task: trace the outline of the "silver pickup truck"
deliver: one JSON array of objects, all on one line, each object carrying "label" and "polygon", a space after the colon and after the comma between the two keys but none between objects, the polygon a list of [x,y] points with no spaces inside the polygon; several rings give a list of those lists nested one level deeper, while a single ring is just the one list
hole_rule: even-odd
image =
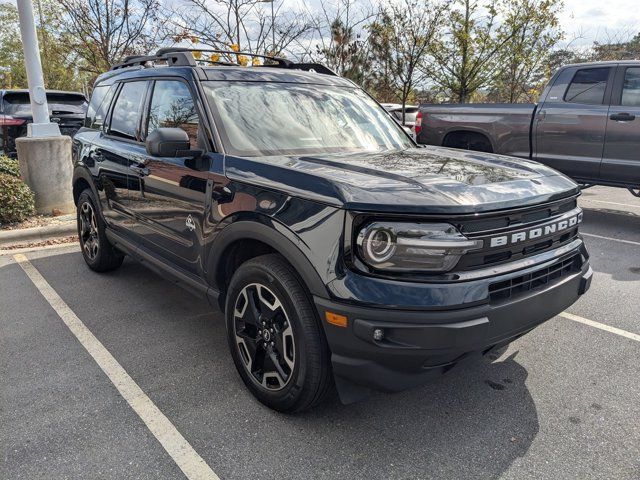
[{"label": "silver pickup truck", "polygon": [[640,60],[567,65],[558,70],[543,91],[538,104],[497,104],[421,105],[415,128],[417,143],[498,153],[532,159],[557,169],[584,185],[598,184],[628,188],[633,195],[640,196]]}]

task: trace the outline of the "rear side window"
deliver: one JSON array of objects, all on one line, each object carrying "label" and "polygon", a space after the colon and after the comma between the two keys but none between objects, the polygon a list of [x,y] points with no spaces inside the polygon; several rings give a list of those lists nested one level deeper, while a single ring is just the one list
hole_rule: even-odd
[{"label": "rear side window", "polygon": [[148,117],[148,127],[147,132],[150,133],[159,128],[181,128],[188,134],[192,148],[197,148],[198,144],[198,133],[199,121],[194,102],[187,85],[180,81],[168,80],[158,80],[155,84]]},{"label": "rear side window", "polygon": [[110,123],[109,132],[110,134],[133,140],[137,140],[139,136],[140,117],[146,89],[147,85],[147,81],[136,81],[124,83],[119,93],[114,105]]},{"label": "rear side window", "polygon": [[622,95],[621,105],[625,106],[640,107],[640,68],[628,68],[625,73]]},{"label": "rear side window", "polygon": [[94,90],[87,111],[85,122],[85,127],[95,129],[102,129],[107,112],[115,91],[115,86],[97,86]]},{"label": "rear side window", "polygon": [[593,68],[578,70],[574,76],[568,88],[564,98],[565,102],[586,104],[593,105],[601,105],[604,100],[604,96],[607,84],[607,80],[609,76],[610,68]]}]

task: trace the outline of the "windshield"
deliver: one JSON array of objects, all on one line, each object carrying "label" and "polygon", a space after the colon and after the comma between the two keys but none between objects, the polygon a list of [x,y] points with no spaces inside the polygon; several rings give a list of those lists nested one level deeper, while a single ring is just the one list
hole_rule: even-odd
[{"label": "windshield", "polygon": [[229,154],[239,156],[289,155],[400,150],[415,146],[395,121],[365,93],[356,88],[284,83],[232,82],[204,82],[205,90],[217,123],[221,124],[220,133],[226,150]]}]

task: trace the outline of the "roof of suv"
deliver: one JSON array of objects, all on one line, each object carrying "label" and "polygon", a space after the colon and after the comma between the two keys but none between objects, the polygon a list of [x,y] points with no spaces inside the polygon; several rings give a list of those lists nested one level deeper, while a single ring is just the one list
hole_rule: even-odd
[{"label": "roof of suv", "polygon": [[[222,52],[234,55],[244,55],[269,59],[273,64],[258,66],[243,66],[226,62],[221,62],[210,65],[202,65],[200,60],[196,61],[192,54],[201,51],[221,52],[217,50],[196,50],[178,48],[174,49],[161,49],[153,56],[138,56],[128,57],[120,64],[113,66],[111,70],[99,76],[95,83],[111,83],[118,79],[124,79],[157,76],[191,76],[195,74],[202,81],[239,81],[274,82],[347,86],[352,87],[356,85],[349,80],[338,76],[322,64],[296,63],[285,59],[241,52]],[[157,65],[158,61],[163,63]]]},{"label": "roof of suv", "polygon": [[133,78],[164,76],[186,76],[194,72],[201,81],[240,81],[292,83],[330,85],[352,87],[356,85],[349,80],[341,77],[322,74],[308,71],[270,67],[205,66],[187,67],[176,67],[162,66],[147,68],[140,66],[134,66],[106,72],[99,76],[96,82],[109,84],[117,80]]}]

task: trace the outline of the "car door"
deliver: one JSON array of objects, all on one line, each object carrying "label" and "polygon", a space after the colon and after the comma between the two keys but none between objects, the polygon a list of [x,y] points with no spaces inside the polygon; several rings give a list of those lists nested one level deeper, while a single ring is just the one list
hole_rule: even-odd
[{"label": "car door", "polygon": [[90,128],[99,129],[91,145],[88,157],[97,172],[99,194],[102,213],[110,227],[126,234],[131,214],[129,208],[132,184],[129,173],[129,167],[132,157],[144,153],[144,147],[140,140],[140,124],[146,91],[149,81],[130,81],[110,87],[97,107],[98,111],[92,117]]},{"label": "car door", "polygon": [[559,75],[547,97],[537,112],[534,124],[535,133],[534,142],[534,158],[576,179],[585,181],[598,179],[603,152],[612,80],[615,68],[611,66],[597,66],[599,67],[570,68]]},{"label": "car door", "polygon": [[208,168],[211,161],[222,161],[222,157],[210,153],[202,121],[203,115],[187,82],[176,78],[156,79],[150,91],[150,99],[147,103],[145,132],[150,133],[159,128],[181,128],[188,133],[192,149],[204,151],[200,158],[186,157],[154,157],[145,152],[145,156],[130,165],[130,173],[136,183],[136,188],[132,190],[131,208],[135,218],[134,232],[139,242],[144,248],[186,271],[196,275],[202,272],[203,232],[206,214],[207,192],[211,190]]},{"label": "car door", "polygon": [[601,181],[638,187],[640,182],[640,66],[619,66],[617,74],[607,124],[604,152],[600,172]]}]

